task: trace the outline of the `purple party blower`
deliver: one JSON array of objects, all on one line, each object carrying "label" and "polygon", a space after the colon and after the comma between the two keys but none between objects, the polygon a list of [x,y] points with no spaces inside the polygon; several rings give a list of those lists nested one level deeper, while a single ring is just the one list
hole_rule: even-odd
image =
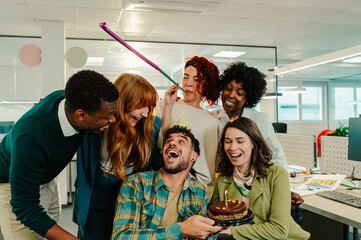
[{"label": "purple party blower", "polygon": [[[151,66],[157,70],[170,80],[173,83],[179,86],[175,81],[162,70],[161,70],[159,66],[158,66],[154,63],[148,59],[136,50],[133,48],[122,39],[119,37],[113,32],[108,28],[105,26],[106,24],[105,22],[99,24],[100,27],[111,36],[125,47],[147,63]],[[180,86],[180,88],[184,93],[184,91]]]}]

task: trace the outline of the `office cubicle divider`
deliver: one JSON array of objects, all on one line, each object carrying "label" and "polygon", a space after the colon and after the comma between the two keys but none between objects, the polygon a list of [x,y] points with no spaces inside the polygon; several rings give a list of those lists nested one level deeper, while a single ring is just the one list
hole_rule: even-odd
[{"label": "office cubicle divider", "polygon": [[300,135],[288,134],[276,133],[276,136],[282,146],[286,156],[287,162],[290,165],[294,165],[313,169],[316,165],[317,160],[316,155],[315,144],[315,136],[309,135]]},{"label": "office cubicle divider", "polygon": [[347,176],[351,175],[354,168],[354,177],[361,178],[361,162],[357,161],[349,160],[348,157],[348,137],[325,136],[321,136],[321,148],[320,169],[332,173],[344,174]]}]

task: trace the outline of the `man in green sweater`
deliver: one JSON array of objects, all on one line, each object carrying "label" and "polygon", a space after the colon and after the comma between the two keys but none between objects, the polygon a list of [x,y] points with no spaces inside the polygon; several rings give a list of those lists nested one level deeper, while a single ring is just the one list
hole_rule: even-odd
[{"label": "man in green sweater", "polygon": [[[57,225],[55,220],[45,210],[55,202],[59,205],[59,200],[57,184],[49,184],[67,165],[73,157],[81,142],[84,131],[100,133],[115,121],[115,112],[119,93],[116,87],[104,76],[94,71],[84,70],[72,75],[66,85],[65,90],[57,91],[51,93],[21,117],[0,144],[0,226],[6,240],[11,239],[40,239],[44,237],[48,239],[78,239]],[[45,194],[50,200],[46,205],[42,201]]]}]

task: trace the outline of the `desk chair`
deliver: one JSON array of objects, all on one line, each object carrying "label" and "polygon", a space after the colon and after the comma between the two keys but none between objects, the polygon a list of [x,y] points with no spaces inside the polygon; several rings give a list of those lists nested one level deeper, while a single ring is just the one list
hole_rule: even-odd
[{"label": "desk chair", "polygon": [[272,123],[275,133],[287,133],[287,125],[286,123],[274,122],[276,123]]}]

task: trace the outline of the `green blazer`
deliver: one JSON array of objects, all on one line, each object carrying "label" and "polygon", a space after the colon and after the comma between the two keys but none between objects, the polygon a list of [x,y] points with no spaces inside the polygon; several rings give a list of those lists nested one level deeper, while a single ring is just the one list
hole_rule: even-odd
[{"label": "green blazer", "polygon": [[[291,217],[291,202],[289,181],[287,172],[280,166],[274,165],[266,169],[268,175],[265,177],[261,177],[257,172],[252,187],[249,202],[250,206],[249,207],[254,214],[254,225],[249,224],[231,227],[232,236],[236,239],[303,239],[308,239],[311,235],[302,229]],[[243,197],[236,185],[233,176],[228,176],[220,175],[217,179],[211,203],[225,200],[224,191],[228,189],[228,199],[233,199],[242,200]]]}]

